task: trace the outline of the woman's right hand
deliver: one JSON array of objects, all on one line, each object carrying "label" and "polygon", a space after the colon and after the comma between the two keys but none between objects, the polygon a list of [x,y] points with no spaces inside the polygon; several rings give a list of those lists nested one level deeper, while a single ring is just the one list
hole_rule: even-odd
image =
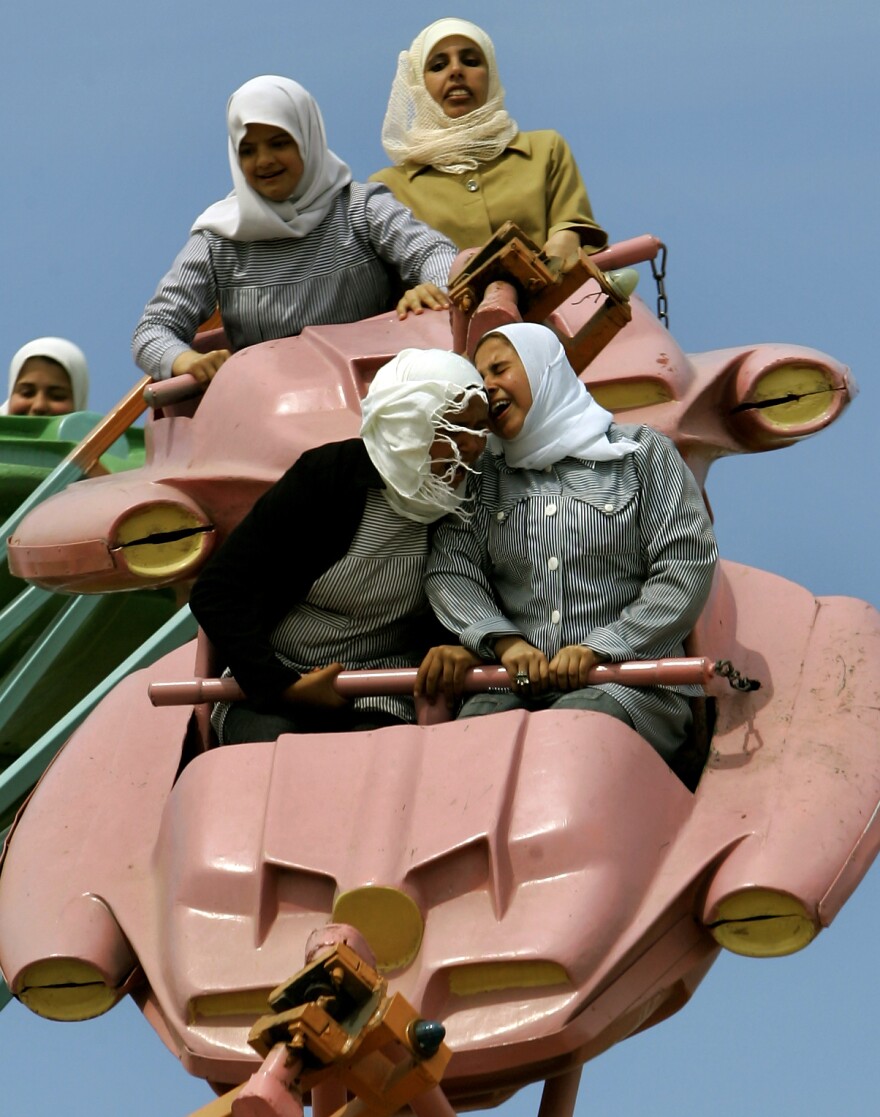
[{"label": "woman's right hand", "polygon": [[303,675],[287,688],[283,695],[284,700],[294,705],[330,708],[340,708],[347,705],[347,699],[340,695],[333,685],[336,678],[344,668],[344,664],[336,662],[321,668],[315,668]]},{"label": "woman's right hand", "polygon": [[190,374],[201,384],[207,385],[219,369],[231,357],[231,352],[227,349],[216,350],[203,354],[191,349],[178,355],[172,365],[172,376]]},{"label": "woman's right hand", "polygon": [[[512,683],[512,692],[522,697],[539,694],[547,689],[549,681],[549,665],[545,655],[519,635],[499,638],[495,643],[495,653],[507,671]],[[517,684],[517,676],[528,675],[529,685]]]},{"label": "woman's right hand", "polygon": [[461,645],[439,645],[430,649],[420,665],[414,690],[414,697],[426,696],[432,703],[441,692],[451,706],[462,696],[464,680],[467,670],[482,663],[480,658]]}]

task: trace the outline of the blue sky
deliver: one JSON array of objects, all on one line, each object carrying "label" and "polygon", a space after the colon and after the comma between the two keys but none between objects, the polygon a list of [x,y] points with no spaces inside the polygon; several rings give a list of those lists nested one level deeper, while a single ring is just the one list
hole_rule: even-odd
[{"label": "blue sky", "polygon": [[[668,243],[671,330],[687,352],[770,340],[814,346],[851,365],[862,393],[836,426],[793,449],[719,463],[707,483],[723,555],[780,573],[820,594],[846,594],[880,604],[875,558],[880,444],[872,426],[880,398],[875,357],[880,153],[877,118],[880,9],[872,0],[747,0],[725,5],[688,0],[623,0],[614,5],[494,3],[413,8],[383,0],[258,9],[226,0],[154,1],[149,7],[90,0],[73,5],[33,0],[5,14],[1,72],[5,133],[0,212],[0,339],[8,355],[33,336],[58,333],[81,344],[93,370],[93,405],[103,410],[133,382],[129,338],[144,303],[179,248],[196,213],[229,190],[224,119],[226,97],[242,80],[267,71],[293,76],[313,92],[324,112],[330,144],[361,179],[385,162],[378,137],[396,55],[428,21],[451,13],[474,19],[493,35],[510,112],[524,128],[554,127],[567,138],[579,162],[598,218],[616,239],[651,231]],[[711,1109],[713,1116],[873,1114],[878,1081],[874,990],[879,972],[873,934],[880,920],[880,876],[876,866],[830,930],[800,956],[769,962],[722,956],[686,1010],[659,1028],[620,1046],[585,1068],[577,1117],[651,1112],[656,1117]],[[46,1024],[14,1004],[0,1014],[3,1114],[43,1117],[59,1112],[132,1117],[186,1114],[211,1096],[202,1084],[189,1079],[130,1005],[90,1025]],[[503,1117],[535,1113],[535,1096],[527,1091],[502,1108]],[[640,294],[653,303],[650,276],[644,275]]]}]

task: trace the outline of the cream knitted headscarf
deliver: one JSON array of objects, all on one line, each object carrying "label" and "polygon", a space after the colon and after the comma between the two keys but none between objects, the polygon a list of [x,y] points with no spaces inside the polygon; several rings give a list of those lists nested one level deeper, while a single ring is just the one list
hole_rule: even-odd
[{"label": "cream knitted headscarf", "polygon": [[385,496],[392,508],[403,516],[421,523],[430,523],[451,512],[459,510],[464,498],[464,484],[454,487],[450,482],[459,466],[473,472],[462,460],[454,442],[449,440],[449,463],[443,477],[431,473],[430,449],[435,440],[445,434],[471,429],[456,425],[452,416],[463,411],[474,397],[483,395],[482,381],[473,366],[461,356],[442,350],[404,349],[378,371],[362,403],[361,435],[370,458],[386,485]]},{"label": "cream knitted headscarf", "polygon": [[[304,237],[316,227],[330,211],[338,194],[351,180],[350,168],[328,148],[322,116],[312,96],[294,80],[265,74],[248,81],[231,95],[227,107],[228,151],[234,189],[226,198],[212,205],[196,219],[191,231],[209,230],[236,241],[248,241]],[[274,202],[264,198],[248,185],[239,163],[238,150],[249,124],[272,125],[284,130],[295,140],[304,164],[303,174],[292,196],[283,202]]]},{"label": "cream knitted headscarf", "polygon": [[[498,157],[518,132],[518,127],[504,108],[504,91],[500,83],[492,40],[482,29],[469,21],[446,18],[434,22],[417,36],[409,50],[400,53],[382,130],[382,145],[394,165],[408,161],[428,165],[446,173],[461,173]],[[488,71],[488,96],[485,105],[455,120],[448,117],[428,93],[424,80],[425,65],[437,43],[450,36],[461,36],[478,45],[486,60]]]},{"label": "cream knitted headscarf", "polygon": [[494,454],[502,453],[511,468],[542,469],[566,457],[597,461],[618,460],[637,449],[637,444],[630,439],[608,440],[606,434],[613,421],[613,415],[594,400],[569,363],[559,338],[546,326],[530,323],[518,323],[491,330],[482,340],[499,334],[514,348],[522,363],[531,387],[532,401],[519,434],[510,439],[490,438],[490,448]]}]

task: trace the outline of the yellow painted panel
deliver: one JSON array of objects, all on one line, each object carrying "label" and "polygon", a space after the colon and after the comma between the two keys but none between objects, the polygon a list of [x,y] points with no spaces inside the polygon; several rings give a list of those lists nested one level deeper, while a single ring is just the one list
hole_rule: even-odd
[{"label": "yellow painted panel", "polygon": [[602,384],[590,385],[590,393],[600,405],[613,412],[617,412],[637,408],[662,404],[673,398],[668,385],[662,380],[651,378],[643,378]]},{"label": "yellow painted panel", "polygon": [[399,970],[410,964],[417,955],[421,944],[424,927],[421,912],[411,897],[399,890],[383,886],[368,886],[340,894],[334,905],[332,916],[334,922],[346,923],[356,928],[363,935],[375,956],[377,968],[380,972]]},{"label": "yellow painted panel", "polygon": [[568,977],[563,967],[557,963],[546,961],[513,961],[505,962],[481,963],[458,967],[449,972],[450,991],[459,996],[471,996],[488,992],[512,989],[559,985],[568,983]]}]

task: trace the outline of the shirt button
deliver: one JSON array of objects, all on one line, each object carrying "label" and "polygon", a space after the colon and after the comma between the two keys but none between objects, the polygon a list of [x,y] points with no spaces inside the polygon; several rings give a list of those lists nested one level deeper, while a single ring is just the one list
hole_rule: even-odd
[{"label": "shirt button", "polygon": [[614,505],[610,503],[606,503],[603,509],[605,513],[612,513],[614,510]]},{"label": "shirt button", "polygon": [[479,190],[479,183],[474,179],[469,179],[466,183],[466,189],[470,192],[475,192]]},{"label": "shirt button", "polygon": [[550,503],[545,506],[544,514],[548,517],[555,515],[557,511],[557,507],[555,503]]},{"label": "shirt button", "polygon": [[553,610],[551,614],[551,622],[554,624],[559,624],[561,617],[561,613],[557,610]]},{"label": "shirt button", "polygon": [[506,517],[506,513],[504,511],[500,511],[496,515],[496,520],[500,523],[504,521]]},{"label": "shirt button", "polygon": [[553,556],[548,559],[548,568],[552,571],[556,571],[559,565],[559,561],[557,557]]}]

